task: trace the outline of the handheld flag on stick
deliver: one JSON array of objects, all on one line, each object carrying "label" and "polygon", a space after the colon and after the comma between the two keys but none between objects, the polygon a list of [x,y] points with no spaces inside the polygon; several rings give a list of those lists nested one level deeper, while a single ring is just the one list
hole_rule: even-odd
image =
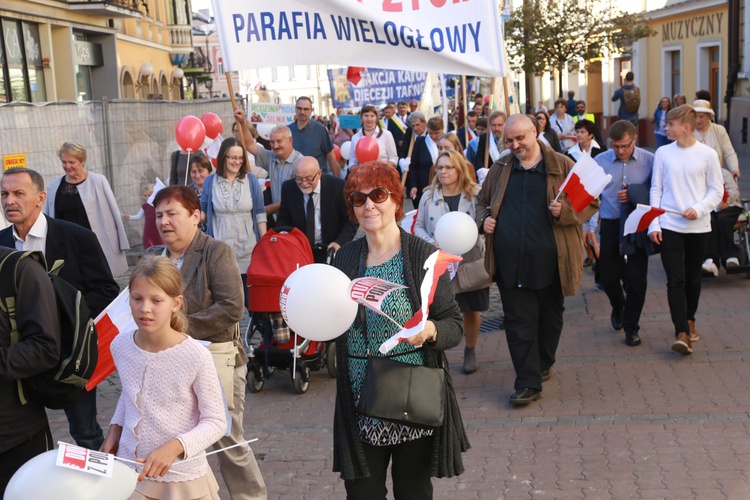
[{"label": "handheld flag on stick", "polygon": [[439,278],[443,275],[451,263],[462,261],[461,257],[452,255],[439,250],[429,256],[425,262],[424,267],[427,271],[420,288],[421,300],[421,308],[407,321],[402,329],[390,338],[379,347],[379,351],[383,354],[385,354],[398,345],[401,340],[418,334],[423,331],[428,317],[429,308],[433,301]]},{"label": "handheld flag on stick", "polygon": [[130,309],[129,300],[129,288],[125,288],[97,317],[94,321],[98,336],[98,361],[95,371],[86,385],[86,389],[90,391],[114,371],[115,367],[110,348],[111,343],[118,334],[123,331],[132,331],[137,328]]},{"label": "handheld flag on stick", "polygon": [[627,218],[624,225],[624,235],[630,234],[646,230],[655,218],[665,213],[667,210],[656,207],[652,207],[647,205],[638,204],[635,210]]},{"label": "handheld flag on stick", "polygon": [[561,193],[565,192],[568,200],[576,212],[581,212],[600,195],[604,188],[611,182],[612,176],[605,173],[603,169],[587,154],[583,154],[574,166],[560,187],[559,192],[555,199],[557,201]]}]

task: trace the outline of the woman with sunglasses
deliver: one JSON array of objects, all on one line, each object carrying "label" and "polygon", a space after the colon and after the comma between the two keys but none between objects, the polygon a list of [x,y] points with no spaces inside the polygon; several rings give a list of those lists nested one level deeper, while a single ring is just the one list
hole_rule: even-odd
[{"label": "woman with sunglasses", "polygon": [[205,178],[200,198],[202,221],[206,223],[206,234],[227,243],[231,247],[241,273],[245,298],[244,305],[248,306],[247,302],[246,271],[249,265],[253,248],[267,230],[266,216],[262,194],[257,177],[247,171],[248,161],[246,151],[239,139],[232,137],[222,141],[218,155],[216,172]]},{"label": "woman with sunglasses", "polygon": [[[437,224],[440,218],[447,213],[455,211],[463,212],[475,218],[476,195],[481,187],[470,177],[474,166],[469,166],[462,154],[456,151],[445,151],[439,154],[436,165],[436,175],[422,197],[414,228],[415,235],[436,246],[438,245],[434,237]],[[458,279],[453,279],[453,287],[459,307],[463,314],[465,341],[463,370],[467,375],[478,370],[475,351],[481,322],[480,312],[489,309],[489,287],[462,292],[458,286]],[[476,249],[465,255],[463,264],[483,258],[483,240],[480,236],[477,241]]]},{"label": "woman with sunglasses", "polygon": [[[381,420],[356,413],[369,356],[383,356],[377,349],[383,342],[399,331],[399,327],[384,317],[364,307],[364,326],[359,319],[336,341],[337,371],[337,391],[334,420],[334,469],[344,479],[348,498],[385,499],[387,466],[392,462],[393,495],[397,499],[431,499],[433,491],[431,477],[451,477],[463,473],[462,454],[469,446],[447,367],[444,350],[459,344],[462,336],[461,319],[448,276],[444,274],[439,281],[424,330],[400,343],[386,355],[399,362],[445,368],[446,389],[443,424],[439,427],[415,427],[398,422]],[[403,216],[404,191],[396,170],[386,163],[372,162],[359,167],[350,173],[345,190],[350,219],[360,224],[366,235],[343,246],[336,255],[335,265],[352,279],[361,276],[375,277],[406,286],[389,294],[383,301],[382,309],[402,326],[421,308],[419,289],[425,276],[424,263],[435,250],[434,246],[400,229],[397,223]]]}]

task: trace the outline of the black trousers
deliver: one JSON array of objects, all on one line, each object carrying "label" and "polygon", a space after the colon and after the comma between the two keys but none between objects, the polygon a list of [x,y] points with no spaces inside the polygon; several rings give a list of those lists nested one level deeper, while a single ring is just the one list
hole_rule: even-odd
[{"label": "black trousers", "polygon": [[688,320],[695,320],[695,315],[698,307],[701,290],[701,277],[706,241],[711,233],[679,233],[674,231],[662,229],[661,258],[667,277],[668,301],[671,317],[675,330],[675,335],[682,333],[689,333]]},{"label": "black trousers", "polygon": [[741,207],[731,206],[718,212],[712,212],[711,219],[712,232],[708,241],[706,258],[711,258],[715,264],[722,264],[726,269],[726,261],[730,258],[740,258],[740,250],[734,243],[734,225],[742,211]]},{"label": "black trousers", "polygon": [[52,449],[52,443],[48,441],[49,427],[45,426],[44,428],[22,443],[0,454],[0,499],[4,496],[8,484],[14,473],[23,465],[32,458],[49,450]]},{"label": "black trousers", "polygon": [[516,374],[514,386],[516,390],[527,388],[542,390],[541,372],[550,369],[555,362],[556,351],[559,343],[563,322],[564,301],[559,278],[546,288],[535,290],[524,288],[499,288],[505,317],[504,324],[508,346]]},{"label": "black trousers", "polygon": [[647,287],[648,257],[644,249],[638,247],[635,253],[627,256],[627,261],[620,253],[620,219],[602,219],[600,227],[600,256],[598,265],[600,272],[600,282],[609,299],[611,307],[615,310],[624,309],[623,326],[626,331],[638,332],[639,328],[639,321],[645,301]]},{"label": "black trousers", "polygon": [[366,460],[371,473],[370,477],[366,478],[344,481],[348,500],[385,500],[387,495],[386,479],[389,462],[392,462],[391,472],[394,500],[428,500],[433,498],[433,488],[431,480],[431,473],[433,437],[431,436],[391,446],[374,446],[367,443],[362,443]]}]

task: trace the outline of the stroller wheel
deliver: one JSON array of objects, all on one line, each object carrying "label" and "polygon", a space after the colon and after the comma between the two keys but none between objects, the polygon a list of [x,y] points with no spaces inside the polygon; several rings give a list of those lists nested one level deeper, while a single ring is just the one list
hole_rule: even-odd
[{"label": "stroller wheel", "polygon": [[247,375],[247,385],[251,393],[257,393],[261,391],[264,385],[264,379],[257,377],[254,370],[250,369]]},{"label": "stroller wheel", "polygon": [[[300,365],[297,369],[296,377],[292,380],[296,393],[301,394],[306,393],[309,387],[310,372],[310,368],[306,365]],[[290,375],[294,372],[290,371]]]},{"label": "stroller wheel", "polygon": [[336,345],[334,341],[331,341],[326,348],[326,365],[327,371],[330,376],[335,378],[337,373],[336,354]]}]

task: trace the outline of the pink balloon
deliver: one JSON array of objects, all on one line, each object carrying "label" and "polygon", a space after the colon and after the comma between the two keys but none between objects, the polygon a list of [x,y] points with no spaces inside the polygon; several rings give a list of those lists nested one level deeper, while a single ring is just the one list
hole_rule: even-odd
[{"label": "pink balloon", "polygon": [[364,136],[357,141],[355,152],[357,158],[360,164],[377,160],[379,156],[379,146],[376,140],[370,136]]},{"label": "pink balloon", "polygon": [[191,152],[198,151],[203,144],[206,134],[205,126],[201,120],[194,116],[188,115],[179,121],[175,129],[175,136],[178,143],[183,150]]},{"label": "pink balloon", "polygon": [[337,161],[341,159],[341,151],[338,145],[334,145],[334,147],[333,149],[335,157]]},{"label": "pink balloon", "polygon": [[219,116],[213,113],[206,113],[200,118],[205,127],[206,135],[208,137],[211,139],[215,139],[221,133],[223,129],[223,125],[221,120]]}]

